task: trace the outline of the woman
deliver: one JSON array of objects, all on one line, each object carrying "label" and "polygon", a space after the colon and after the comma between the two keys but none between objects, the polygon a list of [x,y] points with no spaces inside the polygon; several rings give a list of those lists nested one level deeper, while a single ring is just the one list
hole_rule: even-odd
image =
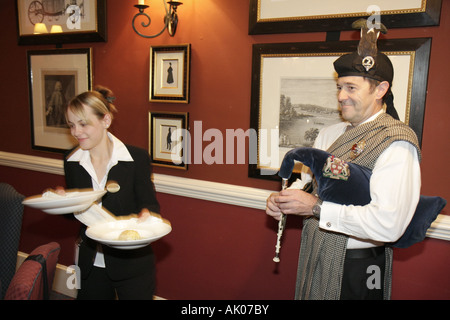
[{"label": "woman", "polygon": [[[102,87],[98,87],[93,91],[85,92],[75,97],[69,102],[66,113],[66,118],[72,134],[77,140],[80,145],[64,159],[64,166],[67,188],[92,188],[96,190],[104,190],[108,183],[113,182],[120,186],[103,196],[101,205],[115,215],[120,216],[138,213],[141,217],[150,215],[149,211],[159,213],[159,207],[151,177],[151,168],[149,155],[146,150],[124,144],[107,130],[113,119],[113,113],[116,112],[110,90]],[[102,245],[92,240],[85,235],[85,225],[81,232],[81,241],[79,248],[78,265],[81,271],[81,288],[78,293],[78,299],[148,299],[152,299],[155,287],[154,257],[151,246],[133,250],[121,250]]]}]

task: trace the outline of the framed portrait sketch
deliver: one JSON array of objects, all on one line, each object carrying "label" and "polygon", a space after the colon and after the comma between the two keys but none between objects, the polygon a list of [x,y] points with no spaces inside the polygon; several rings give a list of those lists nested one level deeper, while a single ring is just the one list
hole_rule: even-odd
[{"label": "framed portrait sketch", "polygon": [[[335,42],[286,43],[282,44],[254,44],[253,49],[250,127],[257,132],[257,155],[253,157],[255,163],[249,163],[249,176],[253,177],[278,180],[277,173],[286,152],[294,148],[312,146],[319,131],[323,128],[337,122],[342,121],[338,107],[336,83],[336,73],[332,64],[339,56],[356,50],[359,41],[340,41]],[[401,120],[410,126],[416,133],[421,144],[431,42],[430,38],[412,39],[378,40],[378,49],[388,55],[394,66],[394,77],[392,89],[395,107]]]},{"label": "framed portrait sketch", "polygon": [[152,46],[150,49],[150,69],[149,100],[153,102],[189,103],[190,57],[190,44],[166,46]]},{"label": "framed portrait sketch", "polygon": [[106,0],[16,0],[17,19],[18,41],[18,45],[53,44],[58,44],[88,42],[104,42],[107,40],[106,21]]},{"label": "framed portrait sketch", "polygon": [[72,136],[65,120],[65,109],[69,101],[78,94],[91,89],[91,71],[92,67],[91,58],[91,49],[62,49],[31,51],[27,51],[28,65],[29,91],[31,121],[32,149],[62,153],[76,145],[76,142]]},{"label": "framed portrait sketch", "polygon": [[338,1],[332,0],[311,1],[305,0],[285,0],[281,1],[265,0],[250,0],[249,21],[249,34],[293,33],[308,32],[318,32],[350,30],[353,22],[362,17],[368,17],[373,13],[380,14],[382,23],[388,28],[421,27],[439,25],[442,0],[379,0],[375,1],[371,0],[342,0]]},{"label": "framed portrait sketch", "polygon": [[177,113],[149,112],[149,140],[150,144],[149,148],[153,165],[187,170],[188,166],[188,145],[189,135],[187,134],[188,118],[188,113]]}]

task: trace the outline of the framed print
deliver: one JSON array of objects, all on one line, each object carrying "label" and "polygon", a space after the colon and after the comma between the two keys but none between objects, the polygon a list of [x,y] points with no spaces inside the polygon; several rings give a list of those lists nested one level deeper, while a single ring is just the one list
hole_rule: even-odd
[{"label": "framed print", "polygon": [[53,44],[57,44],[88,42],[104,42],[107,40],[106,21],[106,0],[16,0],[17,19],[18,41],[19,45]]},{"label": "framed print", "polygon": [[153,165],[187,170],[188,164],[187,158],[188,156],[187,151],[189,138],[187,133],[188,113],[175,113],[149,112],[149,126],[150,132],[149,139],[150,145],[149,147]]},{"label": "framed print", "polygon": [[374,13],[381,15],[381,21],[387,28],[422,27],[439,25],[442,0],[377,0],[375,4],[373,0],[342,0],[338,1],[332,0],[311,1],[305,0],[284,0],[280,1],[266,0],[250,0],[249,29],[249,34],[293,33],[335,31],[350,30],[353,22],[361,17],[368,17]]},{"label": "framed print", "polygon": [[150,49],[150,75],[149,96],[150,102],[162,102],[185,103],[189,103],[189,90],[190,68],[190,43],[185,45],[163,46],[152,46]]},{"label": "framed print", "polygon": [[[359,41],[340,41],[335,42],[286,43],[282,44],[255,44],[253,48],[250,127],[257,132],[257,141],[256,156],[252,156],[254,164],[249,161],[249,176],[268,179],[279,179],[276,175],[286,152],[297,147],[312,146],[320,129],[341,120],[338,108],[336,78],[333,62],[343,54],[355,51]],[[394,77],[392,89],[395,107],[401,120],[410,126],[416,133],[421,144],[431,42],[430,38],[411,39],[379,40],[378,49],[388,55],[394,66]]]},{"label": "framed print", "polygon": [[91,90],[91,71],[92,67],[91,58],[91,49],[62,49],[31,51],[27,51],[28,65],[29,88],[31,121],[32,149],[62,153],[78,144],[71,134],[65,120],[65,109],[71,98],[85,91]]}]

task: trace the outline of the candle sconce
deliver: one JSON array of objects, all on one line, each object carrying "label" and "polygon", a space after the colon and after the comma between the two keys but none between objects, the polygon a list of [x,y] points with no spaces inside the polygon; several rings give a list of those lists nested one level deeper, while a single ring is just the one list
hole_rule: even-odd
[{"label": "candle sconce", "polygon": [[151,17],[144,12],[149,6],[144,4],[144,0],[140,0],[138,4],[134,6],[140,11],[133,17],[132,23],[132,27],[135,32],[142,37],[147,38],[154,38],[160,35],[167,29],[169,35],[173,37],[176,32],[178,22],[177,7],[182,4],[182,2],[176,1],[169,1],[163,0],[165,11],[164,22],[164,26],[162,30],[156,34],[150,35],[143,34],[137,30],[135,26],[135,22],[136,18],[140,16],[144,16],[147,22],[142,22],[141,25],[144,29],[150,27],[151,21]]}]

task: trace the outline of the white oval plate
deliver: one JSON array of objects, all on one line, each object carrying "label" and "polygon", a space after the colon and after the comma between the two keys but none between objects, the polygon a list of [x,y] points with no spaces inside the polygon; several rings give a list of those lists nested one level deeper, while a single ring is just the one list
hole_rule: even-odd
[{"label": "white oval plate", "polygon": [[33,208],[39,209],[50,214],[67,214],[85,210],[91,206],[96,201],[102,197],[106,192],[105,190],[95,191],[91,189],[86,189],[82,190],[66,190],[66,195],[60,195],[52,193],[45,193],[42,195],[38,195],[26,198],[22,203]]},{"label": "white oval plate", "polygon": [[[152,216],[143,222],[139,223],[137,218],[133,218],[126,220],[117,220],[117,221],[101,223],[87,228],[86,235],[90,238],[101,243],[117,249],[128,250],[142,248],[170,233],[172,229],[170,224],[167,220],[158,218]],[[136,240],[118,240],[120,234],[126,230],[133,230],[139,233],[142,239]]]}]

